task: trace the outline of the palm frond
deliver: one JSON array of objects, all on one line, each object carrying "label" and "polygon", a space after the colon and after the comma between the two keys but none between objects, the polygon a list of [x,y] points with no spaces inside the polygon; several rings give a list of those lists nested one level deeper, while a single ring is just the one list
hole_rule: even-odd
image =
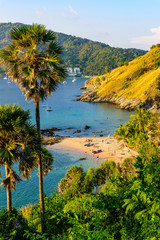
[{"label": "palm frond", "polygon": [[8,177],[4,179],[1,181],[1,185],[4,187],[7,187],[10,183],[10,181],[11,177],[9,175]]}]

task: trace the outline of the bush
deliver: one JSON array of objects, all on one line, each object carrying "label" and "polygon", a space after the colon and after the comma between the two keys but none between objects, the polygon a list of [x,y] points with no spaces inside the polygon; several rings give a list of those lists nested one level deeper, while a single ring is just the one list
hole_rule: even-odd
[{"label": "bush", "polygon": [[134,79],[138,78],[150,69],[146,68],[148,67],[143,67],[141,68],[140,68],[132,74],[131,78]]},{"label": "bush", "polygon": [[96,83],[99,85],[101,85],[101,81],[99,77],[96,78]]},{"label": "bush", "polygon": [[124,62],[119,62],[118,65],[118,67],[124,66]]},{"label": "bush", "polygon": [[153,49],[157,46],[155,45],[153,45],[149,48],[152,49]]},{"label": "bush", "polygon": [[155,63],[154,65],[155,69],[159,68],[160,64],[160,58],[158,58]]},{"label": "bush", "polygon": [[123,90],[129,87],[129,84],[127,83],[125,83],[122,87]]},{"label": "bush", "polygon": [[25,230],[31,230],[25,220],[19,212],[15,209],[12,210],[12,212],[9,212],[5,209],[0,212],[0,239],[28,239],[22,236],[25,232]]},{"label": "bush", "polygon": [[128,66],[129,62],[127,61],[125,61],[124,64],[126,66]]}]

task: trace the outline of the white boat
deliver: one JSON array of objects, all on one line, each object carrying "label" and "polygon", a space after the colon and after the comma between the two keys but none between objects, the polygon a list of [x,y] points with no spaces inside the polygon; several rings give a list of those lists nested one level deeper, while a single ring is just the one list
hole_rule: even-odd
[{"label": "white boat", "polygon": [[68,83],[64,80],[63,83],[64,84]]},{"label": "white boat", "polygon": [[42,107],[46,107],[45,103],[44,105],[43,103]]},{"label": "white boat", "polygon": [[75,78],[71,81],[74,82],[76,81],[76,78]]},{"label": "white boat", "polygon": [[53,108],[49,107],[45,110],[48,111],[52,111],[52,109]]},{"label": "white boat", "polygon": [[7,76],[3,78],[3,79],[7,79]]},{"label": "white boat", "polygon": [[11,81],[8,77],[8,84],[11,84]]}]

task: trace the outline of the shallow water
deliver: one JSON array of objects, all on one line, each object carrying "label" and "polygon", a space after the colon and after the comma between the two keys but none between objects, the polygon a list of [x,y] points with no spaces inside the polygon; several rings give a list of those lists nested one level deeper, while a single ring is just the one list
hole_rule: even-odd
[{"label": "shallow water", "polygon": [[[118,126],[129,120],[131,112],[126,111],[121,109],[115,105],[103,103],[88,103],[75,101],[76,96],[80,94],[82,90],[79,89],[84,86],[85,78],[77,78],[76,82],[73,83],[71,78],[68,78],[66,84],[60,84],[58,89],[48,99],[45,103],[47,107],[42,107],[43,102],[40,104],[41,124],[41,128],[45,128],[56,127],[62,129],[55,134],[74,136],[76,137],[81,136],[90,136],[102,134],[107,135],[112,135]],[[57,150],[52,151],[54,158],[53,169],[44,179],[44,192],[48,196],[58,187],[58,183],[65,175],[68,168],[75,165],[82,165],[85,171],[90,167],[97,167],[102,161],[93,160],[89,155],[85,161],[79,161],[79,157],[84,157],[83,153],[79,153]],[[22,206],[30,203],[32,204],[38,201],[38,181],[37,170],[35,169],[31,176],[30,180],[24,181],[17,184],[16,192],[13,192],[13,205],[18,208]],[[18,87],[14,84],[7,81],[0,77],[0,104],[9,104],[18,103],[25,109],[30,109],[32,121],[35,124],[34,113],[34,106],[33,102],[27,102]],[[0,208],[6,207],[6,195],[5,190],[0,190]],[[53,111],[49,112],[44,110],[48,107],[52,107]],[[85,125],[89,125],[91,128],[87,130],[83,130]],[[4,176],[4,168],[0,167],[0,171],[2,172],[2,179]],[[82,132],[75,134],[73,132],[78,129]],[[18,169],[16,165],[14,169]],[[70,129],[65,129],[69,127]]]}]

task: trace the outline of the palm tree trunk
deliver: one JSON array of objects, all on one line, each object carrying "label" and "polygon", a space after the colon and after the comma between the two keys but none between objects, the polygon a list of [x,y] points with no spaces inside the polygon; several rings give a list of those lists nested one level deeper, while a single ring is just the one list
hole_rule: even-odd
[{"label": "palm tree trunk", "polygon": [[[7,196],[7,207],[8,211],[11,211],[12,209],[12,203],[11,192],[11,188],[10,183],[9,186],[8,184],[6,188]],[[10,169],[8,167],[6,163],[5,165],[6,179],[10,173]]]},{"label": "palm tree trunk", "polygon": [[39,175],[38,173],[39,179],[39,197],[40,205],[41,221],[41,230],[43,234],[44,230],[44,213],[45,209],[44,204],[43,187],[43,181],[42,168],[41,151],[41,147],[40,130],[40,118],[39,105],[39,101],[37,100],[35,100],[35,106],[36,122],[37,130],[39,141],[39,147],[40,145],[38,152],[39,150],[38,157],[38,167]]}]

